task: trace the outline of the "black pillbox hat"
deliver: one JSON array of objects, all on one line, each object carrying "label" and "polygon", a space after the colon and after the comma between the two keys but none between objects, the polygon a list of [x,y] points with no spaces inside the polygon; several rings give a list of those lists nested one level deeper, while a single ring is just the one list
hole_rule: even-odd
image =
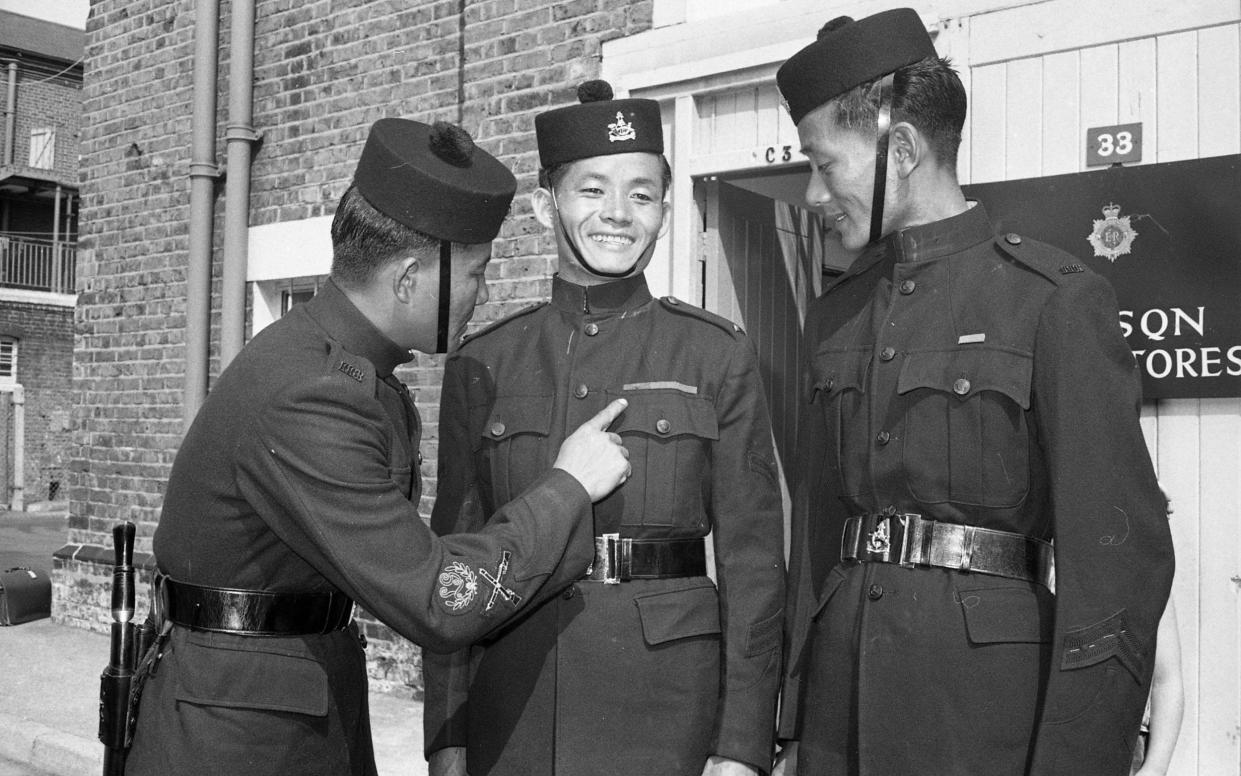
[{"label": "black pillbox hat", "polygon": [[541,166],[546,169],[583,158],[633,152],[664,153],[663,132],[659,103],[653,100],[637,98],[613,99],[612,87],[603,80],[584,82],[578,89],[579,104],[553,109],[535,117],[535,126]]},{"label": "black pillbox hat", "polygon": [[916,11],[907,8],[886,11],[855,21],[848,17],[839,17],[825,25],[817,40],[804,48],[784,63],[777,72],[777,83],[794,123],[799,123],[809,112],[861,84],[876,80],[898,69],[937,54],[932,41]]},{"label": "black pillbox hat", "polygon": [[385,118],[377,121],[371,128],[355,173],[354,184],[365,200],[377,210],[400,223],[434,238],[468,244],[487,243],[495,238],[508,211],[516,189],[516,181],[509,169],[485,151],[475,146],[468,133],[454,125],[439,121],[433,126],[407,119]]}]

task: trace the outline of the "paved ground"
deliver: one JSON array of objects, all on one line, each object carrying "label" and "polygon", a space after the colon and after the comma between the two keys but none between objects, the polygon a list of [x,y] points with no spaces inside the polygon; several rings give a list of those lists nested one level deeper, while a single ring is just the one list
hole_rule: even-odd
[{"label": "paved ground", "polygon": [[[108,660],[108,638],[102,634],[56,624],[47,619],[0,629],[0,776],[94,776],[102,771],[102,746],[97,742],[99,677]],[[370,699],[377,764],[380,776],[425,776],[426,768],[422,755],[422,703],[373,692]],[[51,553],[63,546],[67,535],[64,514],[0,512],[0,570],[25,565],[51,570]]]}]

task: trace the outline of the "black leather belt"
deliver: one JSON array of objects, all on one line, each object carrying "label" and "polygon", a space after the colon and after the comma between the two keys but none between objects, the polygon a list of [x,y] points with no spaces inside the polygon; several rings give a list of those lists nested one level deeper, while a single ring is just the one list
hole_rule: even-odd
[{"label": "black leather belt", "polygon": [[584,581],[596,581],[611,584],[637,579],[653,579],[702,576],[706,574],[705,548],[702,539],[641,539],[623,538],[616,534],[606,534],[595,538],[595,559]]},{"label": "black leather belt", "polygon": [[258,636],[284,636],[325,634],[345,628],[351,620],[353,601],[342,593],[331,591],[307,593],[282,593],[210,587],[179,582],[160,574],[158,581],[165,617],[172,622],[192,629]]},{"label": "black leather belt", "polygon": [[847,561],[895,563],[906,567],[929,566],[994,575],[1042,584],[1054,592],[1054,557],[1051,543],[1019,534],[972,526],[939,522],[922,518],[916,514],[892,512],[866,515],[847,519],[842,544],[841,559]]}]

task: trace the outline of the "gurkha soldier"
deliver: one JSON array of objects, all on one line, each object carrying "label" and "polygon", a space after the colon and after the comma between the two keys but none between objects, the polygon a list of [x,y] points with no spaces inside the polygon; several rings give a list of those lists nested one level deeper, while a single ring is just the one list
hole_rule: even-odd
[{"label": "gurkha soldier", "polygon": [[628,469],[618,438],[603,431],[622,408],[613,402],[573,433],[522,490],[513,492],[485,530],[463,537],[434,537],[418,516],[420,416],[392,369],[412,358],[411,349],[443,353],[463,330],[477,302],[487,300],[483,271],[516,185],[511,173],[453,126],[383,118],[371,128],[352,186],[343,195],[332,225],[334,254],[330,280],[317,295],[256,336],[221,376],[178,451],[153,545],[162,577],[160,593],[171,628],[159,664],[144,688],[128,774],[376,774],[368,717],[365,655],[351,615],[355,601],[403,636],[431,649],[459,649],[560,590],[589,566],[594,553],[590,503],[611,491]]}]

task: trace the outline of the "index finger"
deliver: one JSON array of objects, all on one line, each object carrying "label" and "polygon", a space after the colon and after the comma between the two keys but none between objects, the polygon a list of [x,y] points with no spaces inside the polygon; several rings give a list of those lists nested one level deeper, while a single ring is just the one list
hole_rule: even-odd
[{"label": "index finger", "polygon": [[583,424],[601,431],[606,430],[609,425],[624,411],[628,404],[627,400],[621,398],[613,401],[597,414]]}]

